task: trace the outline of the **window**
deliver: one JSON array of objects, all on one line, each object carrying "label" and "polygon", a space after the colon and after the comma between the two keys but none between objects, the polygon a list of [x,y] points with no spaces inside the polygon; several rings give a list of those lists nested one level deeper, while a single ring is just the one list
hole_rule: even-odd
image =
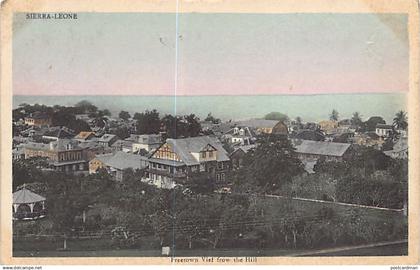
[{"label": "window", "polygon": [[206,152],[202,152],[202,158],[206,158]]},{"label": "window", "polygon": [[209,154],[209,158],[212,158],[213,156],[213,151],[210,151]]}]

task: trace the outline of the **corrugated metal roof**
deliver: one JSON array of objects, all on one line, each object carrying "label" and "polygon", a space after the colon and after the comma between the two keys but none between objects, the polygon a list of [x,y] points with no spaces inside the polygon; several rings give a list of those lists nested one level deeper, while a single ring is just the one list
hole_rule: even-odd
[{"label": "corrugated metal roof", "polygon": [[213,137],[205,136],[201,136],[197,137],[193,137],[180,139],[167,139],[167,143],[172,147],[174,151],[181,159],[185,164],[190,165],[198,165],[199,163],[191,153],[199,153],[202,149],[208,145],[213,146],[217,151],[217,161],[228,161],[229,159],[228,155],[226,151],[218,139]]},{"label": "corrugated metal roof", "polygon": [[331,156],[341,156],[347,151],[351,144],[345,143],[328,142],[322,141],[299,140],[294,140],[293,143],[296,149],[295,152],[299,153],[308,154],[320,155]]},{"label": "corrugated metal roof", "polygon": [[119,151],[112,155],[97,155],[99,156],[95,157],[108,166],[111,167],[121,170],[129,168],[138,169],[142,169],[146,167],[146,164],[148,160],[147,157],[142,156],[137,154],[126,153],[122,151]]}]

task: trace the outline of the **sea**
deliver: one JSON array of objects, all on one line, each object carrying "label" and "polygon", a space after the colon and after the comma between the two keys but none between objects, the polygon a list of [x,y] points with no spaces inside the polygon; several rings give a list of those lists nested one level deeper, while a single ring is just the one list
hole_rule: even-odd
[{"label": "sea", "polygon": [[370,116],[381,116],[390,124],[394,116],[400,110],[407,111],[407,93],[376,93],[374,94],[328,94],[306,95],[272,95],[224,96],[119,96],[113,95],[77,96],[35,96],[17,95],[13,96],[13,108],[17,108],[21,103],[70,106],[82,100],[88,100],[100,109],[109,109],[114,117],[122,110],[132,113],[155,109],[162,115],[169,114],[177,115],[194,114],[203,120],[210,112],[213,116],[225,120],[240,120],[254,118],[262,118],[269,112],[280,112],[286,114],[292,119],[298,116],[305,121],[317,121],[328,119],[329,115],[333,109],[338,110],[340,119],[350,118],[354,112],[359,112],[362,116],[363,120],[367,120]]}]

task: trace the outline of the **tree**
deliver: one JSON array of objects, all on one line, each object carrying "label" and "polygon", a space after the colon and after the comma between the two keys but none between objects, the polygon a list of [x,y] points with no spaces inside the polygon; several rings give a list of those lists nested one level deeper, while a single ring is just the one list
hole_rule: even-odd
[{"label": "tree", "polygon": [[372,116],[365,122],[363,124],[364,128],[363,126],[364,131],[375,131],[378,124],[386,124],[385,120],[382,117],[378,116]]},{"label": "tree", "polygon": [[155,110],[149,111],[147,110],[143,113],[135,113],[134,117],[137,121],[137,133],[140,134],[156,134],[160,132],[161,126],[161,121],[159,117],[159,113]]},{"label": "tree", "polygon": [[303,166],[299,159],[295,156],[293,147],[290,141],[284,138],[272,135],[263,135],[257,140],[258,145],[255,149],[248,151],[244,159],[244,166],[237,171],[233,177],[237,189],[244,191],[248,188],[251,188],[258,192],[264,192],[278,190],[282,185],[291,181],[293,177],[304,172]]},{"label": "tree", "polygon": [[46,158],[36,157],[31,158],[13,161],[12,167],[13,181],[13,190],[15,190],[17,186],[20,186],[27,183],[36,182],[44,182],[44,176],[42,172],[42,168],[48,167],[48,163]]},{"label": "tree", "polygon": [[289,120],[289,117],[285,114],[278,112],[271,112],[266,115],[265,115],[264,119],[267,120],[271,120],[282,121],[284,122]]},{"label": "tree", "polygon": [[119,118],[123,119],[123,120],[127,121],[131,116],[127,111],[121,111],[119,114]]},{"label": "tree", "polygon": [[359,112],[354,112],[352,116],[351,122],[353,126],[358,127],[360,127],[363,123],[362,118],[361,120],[361,116]]},{"label": "tree", "polygon": [[213,117],[214,116],[210,113],[208,113],[207,118],[206,116],[205,121],[212,122],[214,124],[218,124],[222,121],[220,119]]},{"label": "tree", "polygon": [[80,113],[88,113],[95,112],[97,111],[97,107],[95,106],[90,102],[86,100],[82,100],[74,105],[75,107],[80,109]]},{"label": "tree", "polygon": [[129,137],[130,137],[130,133],[127,127],[123,126],[122,127],[118,127],[113,134],[117,135],[119,138],[123,140]]},{"label": "tree", "polygon": [[102,110],[104,116],[111,116],[111,112],[107,109],[103,109],[105,110]]},{"label": "tree", "polygon": [[330,115],[329,119],[332,121],[338,121],[339,117],[339,114],[337,110],[333,109]]},{"label": "tree", "polygon": [[408,126],[407,117],[407,116],[406,112],[402,111],[397,112],[393,120],[393,125],[398,129],[406,130]]}]

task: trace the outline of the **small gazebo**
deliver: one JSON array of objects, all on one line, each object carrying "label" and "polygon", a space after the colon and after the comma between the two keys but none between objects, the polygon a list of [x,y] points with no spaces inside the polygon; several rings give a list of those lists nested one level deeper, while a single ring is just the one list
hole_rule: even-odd
[{"label": "small gazebo", "polygon": [[13,193],[13,220],[32,220],[41,218],[45,217],[46,213],[45,202],[47,199],[27,189],[24,184],[23,188]]}]

